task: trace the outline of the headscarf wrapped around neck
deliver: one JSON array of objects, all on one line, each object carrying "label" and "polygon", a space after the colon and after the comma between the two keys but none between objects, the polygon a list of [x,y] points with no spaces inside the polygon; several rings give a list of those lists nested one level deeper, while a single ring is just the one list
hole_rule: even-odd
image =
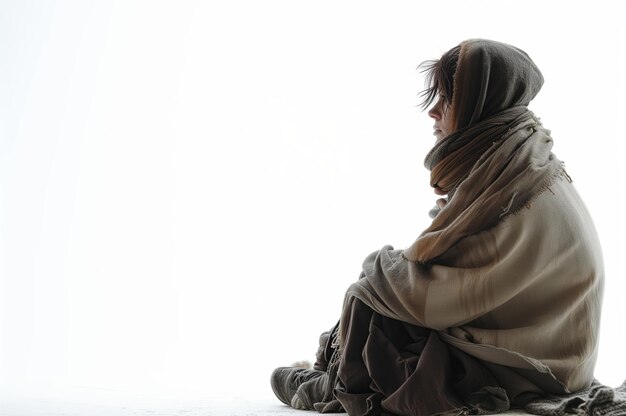
[{"label": "headscarf wrapped around neck", "polygon": [[459,43],[461,48],[456,71],[453,78],[453,91],[451,107],[453,133],[445,137],[434,146],[425,158],[425,167],[431,171],[431,185],[446,194],[463,179],[473,165],[493,141],[500,138],[511,124],[528,120],[532,115],[527,106],[540,90],[544,82],[542,74],[527,53],[516,47],[500,42],[483,39],[471,39]]},{"label": "headscarf wrapped around neck", "polygon": [[493,227],[507,214],[516,212],[551,184],[555,177],[565,173],[561,163],[551,152],[553,142],[550,133],[527,107],[542,87],[544,80],[539,69],[525,52],[518,48],[504,43],[483,39],[472,39],[462,42],[454,80],[452,101],[453,133],[445,137],[434,146],[425,158],[425,165],[431,172],[431,186],[448,195],[448,204],[436,215],[432,223],[403,254],[410,261],[429,263],[464,237]]}]

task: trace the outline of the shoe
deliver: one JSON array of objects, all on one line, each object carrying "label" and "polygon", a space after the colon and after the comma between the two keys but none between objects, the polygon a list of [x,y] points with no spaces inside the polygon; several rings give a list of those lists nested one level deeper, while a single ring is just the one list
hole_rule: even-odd
[{"label": "shoe", "polygon": [[311,410],[315,409],[314,405],[317,403],[322,402],[328,387],[329,379],[328,373],[324,372],[321,376],[313,378],[301,384],[291,399],[291,408],[302,410]]},{"label": "shoe", "polygon": [[[270,381],[273,392],[280,401],[287,405],[292,406],[292,401],[299,387],[304,383],[318,378],[326,374],[324,371],[310,369],[306,369],[298,367],[279,367],[273,371]],[[297,401],[298,408],[301,408],[301,401]]]}]

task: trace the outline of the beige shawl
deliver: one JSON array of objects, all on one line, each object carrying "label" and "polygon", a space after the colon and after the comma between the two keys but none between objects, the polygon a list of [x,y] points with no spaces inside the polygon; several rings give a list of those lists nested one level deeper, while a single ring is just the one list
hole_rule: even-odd
[{"label": "beige shawl", "polygon": [[[522,376],[514,380],[508,375],[509,388],[521,391],[573,392],[588,386],[592,381],[597,352],[604,274],[601,248],[591,217],[560,163],[551,152],[552,140],[537,118],[523,108],[538,90],[537,84],[523,85],[529,74],[538,72],[528,57],[508,45],[484,40],[463,42],[457,70],[453,108],[468,97],[461,97],[459,91],[472,95],[464,80],[475,80],[465,72],[487,67],[489,77],[479,77],[483,84],[473,92],[474,101],[464,103],[468,116],[459,110],[456,115],[466,119],[457,126],[462,133],[443,139],[429,156],[435,165],[469,142],[467,131],[482,131],[477,137],[493,141],[485,150],[460,177],[449,194],[450,200],[414,244],[403,251],[386,246],[364,259],[362,277],[347,290],[340,326],[340,334],[344,333],[351,302],[357,298],[382,315],[438,331],[443,340],[484,362],[509,366]],[[507,117],[505,133],[494,140],[494,126],[484,126],[499,117]],[[489,89],[494,85],[506,99],[495,105],[498,95]],[[522,77],[515,76],[524,65],[534,67]],[[511,91],[502,89],[509,85],[499,77],[512,76]],[[500,72],[490,71],[496,61]]]}]

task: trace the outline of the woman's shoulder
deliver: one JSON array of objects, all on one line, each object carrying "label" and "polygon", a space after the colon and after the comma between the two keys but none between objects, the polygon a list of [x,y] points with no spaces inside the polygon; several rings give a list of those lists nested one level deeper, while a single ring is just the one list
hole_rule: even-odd
[{"label": "woman's shoulder", "polygon": [[491,265],[508,256],[531,256],[535,259],[543,257],[542,253],[557,252],[585,252],[597,258],[600,253],[600,244],[592,218],[579,194],[567,177],[559,177],[517,211],[507,214],[494,227],[463,238],[454,245],[439,259],[438,263],[466,267],[479,267]]},{"label": "woman's shoulder", "polygon": [[528,232],[535,232],[542,235],[555,234],[561,239],[569,239],[581,237],[591,237],[595,239],[597,235],[593,219],[584,202],[568,175],[559,176],[519,210],[504,217],[494,230],[522,228]]}]

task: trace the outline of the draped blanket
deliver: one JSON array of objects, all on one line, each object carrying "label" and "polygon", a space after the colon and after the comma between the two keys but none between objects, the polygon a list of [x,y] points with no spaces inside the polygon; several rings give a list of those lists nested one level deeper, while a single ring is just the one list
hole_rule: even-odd
[{"label": "draped blanket", "polygon": [[[571,183],[565,178],[557,180],[520,212],[507,218],[491,229],[463,238],[435,262],[426,264],[412,262],[403,256],[403,251],[386,246],[365,258],[360,280],[351,285],[347,292],[338,331],[345,336],[338,340],[339,348],[348,351],[354,336],[354,310],[357,302],[362,303],[380,315],[436,332],[437,339],[452,348],[480,361],[496,378],[496,383],[485,385],[504,388],[510,402],[522,405],[535,394],[565,394],[583,389],[591,385],[597,355],[599,326],[604,279],[600,246],[589,214]],[[383,347],[369,353],[363,349],[365,360],[384,360]],[[428,377],[436,381],[444,369],[428,372]],[[385,333],[391,344],[398,345],[397,339],[391,333]],[[400,356],[406,357],[408,351],[401,349],[411,343],[400,345]],[[429,413],[398,413],[416,415]],[[420,371],[419,365],[410,371]]]}]

